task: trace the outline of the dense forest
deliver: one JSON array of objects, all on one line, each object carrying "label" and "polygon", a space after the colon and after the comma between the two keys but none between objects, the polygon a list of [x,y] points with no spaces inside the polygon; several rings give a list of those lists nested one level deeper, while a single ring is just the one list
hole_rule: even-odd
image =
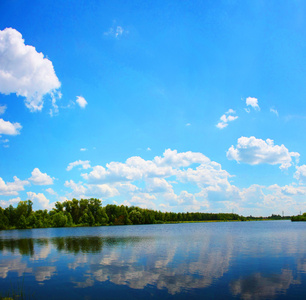
[{"label": "dense forest", "polygon": [[285,219],[277,214],[267,218],[255,218],[251,216],[245,217],[232,213],[212,213],[190,212],[184,213],[164,212],[141,208],[133,206],[129,207],[128,206],[108,205],[102,207],[102,202],[97,198],[76,200],[75,198],[70,201],[56,202],[55,207],[51,211],[43,210],[34,211],[32,208],[33,204],[32,200],[20,201],[15,209],[12,205],[4,209],[0,207],[0,229],[14,229],[60,227],[87,226],[120,225],[147,224],[158,224],[176,222],[222,221],[239,221],[269,219]]},{"label": "dense forest", "polygon": [[43,210],[32,211],[33,202],[29,200],[19,202],[16,208],[11,205],[4,209],[0,207],[0,229],[22,228],[38,228],[59,227],[82,226],[120,225],[145,224],[152,224],[173,222],[208,221],[241,221],[246,219],[241,215],[230,213],[220,213],[216,214],[212,213],[179,213],[155,211],[150,209],[144,209],[132,206],[105,205],[103,208],[100,199],[90,198],[92,199],[80,199],[82,200],[72,199],[71,201],[57,202],[51,211]]}]

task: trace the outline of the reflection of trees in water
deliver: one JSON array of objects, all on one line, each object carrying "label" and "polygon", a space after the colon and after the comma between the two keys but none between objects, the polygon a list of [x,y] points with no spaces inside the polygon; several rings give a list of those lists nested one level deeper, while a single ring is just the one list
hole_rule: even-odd
[{"label": "reflection of trees in water", "polygon": [[[49,279],[57,275],[56,262],[60,256],[54,257],[52,249],[63,254],[74,254],[67,265],[72,275],[81,271],[84,276],[83,280],[73,281],[76,288],[85,288],[94,285],[98,282],[111,282],[118,285],[124,285],[134,289],[142,289],[150,285],[162,290],[166,290],[172,295],[193,289],[199,289],[208,287],[223,276],[230,269],[232,259],[242,254],[252,257],[272,255],[276,256],[293,255],[298,260],[297,266],[298,272],[306,272],[305,254],[306,250],[305,239],[300,238],[297,232],[271,243],[272,245],[269,249],[264,242],[268,240],[267,236],[257,238],[261,243],[251,242],[252,236],[245,235],[237,236],[228,231],[217,236],[213,231],[207,231],[203,233],[189,231],[188,236],[164,237],[153,238],[147,237],[120,237],[76,236],[32,239],[0,239],[0,251],[6,251],[20,255],[29,256],[31,261],[45,259],[44,267],[32,266],[21,260],[21,256],[11,261],[0,261],[0,278],[6,278],[9,271],[16,271],[20,277],[24,273],[32,273],[37,281],[41,282]],[[270,298],[278,294],[285,293],[290,285],[300,283],[293,278],[292,271],[287,269],[278,272],[281,274],[268,275],[259,273],[231,282],[229,287],[233,295],[245,299]],[[273,239],[280,238],[276,233]],[[90,255],[100,253],[102,255]]]},{"label": "reflection of trees in water", "polygon": [[291,284],[300,284],[299,280],[294,280],[291,270],[282,270],[282,274],[271,274],[265,276],[259,273],[256,273],[249,276],[243,277],[235,281],[231,282],[230,286],[233,296],[239,296],[243,299],[247,300],[252,299],[267,299],[272,298],[280,294],[285,294],[287,290]]},{"label": "reflection of trees in water", "polygon": [[116,247],[120,245],[131,244],[144,240],[137,237],[119,237],[117,238],[111,237],[56,237],[55,238],[47,239],[39,238],[41,239],[24,238],[26,239],[0,239],[0,251],[5,250],[15,254],[18,250],[20,255],[35,256],[35,251],[37,252],[35,246],[44,247],[48,247],[49,243],[55,247],[57,251],[62,252],[62,251],[75,254],[82,253],[96,253],[101,252],[104,246],[112,247]]},{"label": "reflection of trees in water", "polygon": [[0,240],[0,251],[6,250],[11,252],[14,253],[15,253],[17,249],[21,255],[23,255],[32,256],[34,253],[34,240],[32,239],[3,239],[5,240]]},{"label": "reflection of trees in water", "polygon": [[98,237],[58,237],[60,238],[55,238],[51,239],[52,244],[54,245],[59,252],[63,251],[76,254],[81,253],[96,253],[101,251],[103,246],[103,243],[102,238]]}]

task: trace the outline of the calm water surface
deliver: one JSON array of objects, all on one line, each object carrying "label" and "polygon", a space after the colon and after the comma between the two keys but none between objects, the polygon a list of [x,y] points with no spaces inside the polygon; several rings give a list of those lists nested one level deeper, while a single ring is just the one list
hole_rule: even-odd
[{"label": "calm water surface", "polygon": [[85,228],[67,228],[0,231],[0,289],[3,296],[10,287],[23,286],[23,292],[33,299],[147,299],[151,298],[170,299],[306,299],[306,223],[302,222],[293,223],[289,221],[202,223],[105,227]]}]

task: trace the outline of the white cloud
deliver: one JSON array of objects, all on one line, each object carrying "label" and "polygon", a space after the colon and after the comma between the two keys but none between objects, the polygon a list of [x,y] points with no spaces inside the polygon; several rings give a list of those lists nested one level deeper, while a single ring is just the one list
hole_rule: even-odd
[{"label": "white cloud", "polygon": [[88,189],[87,188],[86,194],[91,196],[96,197],[108,198],[113,197],[119,195],[119,194],[118,190],[114,187],[110,185],[106,184],[98,184],[96,185],[87,185]]},{"label": "white cloud", "polygon": [[237,112],[235,110],[231,109],[230,109],[225,113],[228,114],[234,114]]},{"label": "white cloud", "polygon": [[85,198],[85,194],[87,190],[88,189],[84,186],[83,186],[82,182],[76,183],[72,180],[68,181],[66,181],[64,185],[67,187],[71,188],[73,191],[69,196],[73,198],[74,197]]},{"label": "white cloud", "polygon": [[77,100],[76,101],[77,103],[81,108],[85,108],[87,105],[88,104],[84,97],[80,96],[77,96]]},{"label": "white cloud", "polygon": [[50,204],[50,200],[47,199],[44,194],[41,193],[27,192],[27,196],[35,205],[37,201],[38,203],[42,209],[47,209],[49,210],[53,208],[53,204]]},{"label": "white cloud", "polygon": [[18,192],[24,190],[24,186],[29,184],[29,182],[25,180],[20,180],[15,176],[13,177],[14,181],[15,182],[11,182],[5,183],[3,179],[0,176],[0,195],[10,196],[11,195],[18,195]]},{"label": "white cloud", "polygon": [[229,109],[227,112],[220,117],[221,122],[219,122],[216,126],[217,128],[222,129],[228,126],[228,123],[233,121],[237,119],[238,117],[239,116],[234,116],[235,112],[236,113],[233,109]]},{"label": "white cloud", "polygon": [[80,151],[84,151],[82,152],[89,150],[86,148],[81,148]]},{"label": "white cloud", "polygon": [[53,180],[47,173],[43,173],[37,168],[36,168],[31,172],[32,176],[28,179],[35,185],[51,185],[53,184]]},{"label": "white cloud", "polygon": [[88,160],[85,161],[80,160],[70,163],[69,164],[66,169],[68,171],[72,170],[72,168],[74,168],[76,166],[82,166],[83,169],[86,169],[91,168],[90,161]]},{"label": "white cloud", "polygon": [[227,188],[229,185],[228,178],[232,176],[226,171],[222,169],[221,165],[213,161],[209,161],[208,163],[202,164],[195,169],[189,168],[186,170],[178,170],[176,175],[178,180],[182,182],[189,182],[197,184],[200,188],[210,187],[210,190],[219,190],[221,186],[223,188]]},{"label": "white cloud", "polygon": [[130,201],[133,205],[136,205],[142,208],[155,208],[156,205],[154,201],[156,200],[156,197],[147,193],[141,193],[137,195],[134,195]]},{"label": "white cloud", "polygon": [[151,148],[149,147],[145,150],[150,151],[151,151]]},{"label": "white cloud", "polygon": [[120,37],[124,34],[128,34],[128,31],[124,29],[122,29],[124,28],[120,26],[112,27],[106,32],[104,32],[104,35],[113,37],[118,39]]},{"label": "white cloud", "polygon": [[15,93],[19,96],[25,97],[25,105],[32,111],[39,111],[42,109],[44,102],[44,96],[49,95],[53,100],[54,105],[56,97],[60,97],[58,90],[61,85],[56,75],[51,61],[44,57],[43,53],[38,53],[34,46],[25,45],[21,34],[16,30],[12,28],[6,28],[0,32],[0,93],[7,94]]},{"label": "white cloud", "polygon": [[301,165],[303,166],[298,166],[296,167],[296,171],[294,175],[295,178],[301,182],[299,183],[305,184],[306,182],[306,165]]},{"label": "white cloud", "polygon": [[159,167],[152,161],[146,161],[140,157],[135,156],[127,159],[125,163],[116,162],[112,162],[106,165],[107,170],[102,166],[97,166],[93,167],[93,171],[88,174],[82,174],[83,178],[87,180],[91,183],[115,182],[139,180],[146,177],[160,177],[170,173],[171,171],[171,167]]},{"label": "white cloud", "polygon": [[[189,151],[179,153],[175,150],[167,149],[162,156],[157,156],[151,160],[145,160],[140,157],[130,157],[124,163],[116,162],[111,162],[104,166],[94,166],[92,172],[81,175],[89,182],[81,183],[76,183],[72,180],[65,182],[65,186],[71,188],[72,192],[66,194],[67,199],[80,198],[100,197],[111,203],[128,203],[154,209],[158,207],[173,211],[197,211],[230,212],[233,208],[236,213],[247,215],[268,215],[272,213],[280,213],[283,209],[288,214],[294,214],[301,209],[306,208],[303,198],[306,194],[306,186],[285,185],[281,187],[276,185],[267,187],[254,184],[246,188],[239,188],[231,183],[234,177],[222,168],[220,164],[211,160],[203,154]],[[260,162],[250,160],[253,164],[260,163],[280,164],[284,168],[293,162],[284,158],[286,151],[277,151],[277,147],[283,148],[274,145],[272,140],[263,141],[268,146],[268,150],[276,157],[273,161],[268,154],[261,156]],[[288,152],[291,160],[298,157],[297,153]],[[246,153],[241,153],[244,161]],[[238,152],[242,150],[237,146]],[[261,152],[266,153],[260,148]]]},{"label": "white cloud", "polygon": [[274,113],[276,116],[279,116],[279,114],[277,110],[273,108],[270,108],[270,112]]},{"label": "white cloud", "polygon": [[46,191],[47,192],[51,195],[53,195],[57,196],[58,194],[51,188],[47,188]]},{"label": "white cloud", "polygon": [[5,208],[9,206],[9,205],[13,205],[13,206],[17,204],[21,201],[21,198],[19,197],[14,198],[9,200],[0,200],[0,206],[3,208]]},{"label": "white cloud", "polygon": [[164,153],[163,152],[163,157],[157,156],[155,157],[153,161],[157,166],[162,167],[174,167],[172,168],[186,167],[192,164],[200,164],[205,163],[210,161],[210,159],[203,154],[198,152],[187,151],[187,152],[178,153],[177,150],[166,149]]},{"label": "white cloud", "polygon": [[267,189],[271,190],[277,193],[278,194],[283,194],[287,196],[296,195],[305,195],[306,193],[306,187],[302,186],[296,186],[288,185],[282,186],[282,187],[276,184],[269,186]]},{"label": "white cloud", "polygon": [[0,105],[0,115],[4,114],[7,108],[7,106],[5,105]]},{"label": "white cloud", "polygon": [[3,119],[0,119],[0,134],[12,135],[16,135],[20,134],[20,129],[21,131],[22,127],[19,123],[12,123],[8,121],[4,121]]},{"label": "white cloud", "polygon": [[83,184],[82,182],[76,183],[72,180],[65,182],[65,186],[73,190],[72,191],[72,192],[68,194],[68,198],[86,198],[97,197],[108,198],[113,197],[119,195],[118,191],[114,186],[106,184]]},{"label": "white cloud", "polygon": [[241,162],[253,165],[262,164],[269,164],[273,165],[278,164],[280,165],[280,169],[285,169],[289,168],[292,164],[292,158],[298,159],[300,155],[296,152],[289,152],[287,148],[283,145],[274,145],[274,140],[268,139],[265,141],[261,139],[257,139],[253,136],[251,137],[241,137],[238,139],[236,148],[232,145],[227,152],[227,158],[230,160],[236,160],[238,163]]},{"label": "white cloud", "polygon": [[150,178],[146,180],[146,189],[151,193],[171,192],[171,191],[173,192],[172,186],[166,180],[162,178]]},{"label": "white cloud", "polygon": [[[251,106],[254,109],[259,111],[260,109],[259,105],[258,104],[258,99],[253,97],[250,97],[246,98],[246,104],[247,106]],[[249,112],[248,110],[247,112]]]}]

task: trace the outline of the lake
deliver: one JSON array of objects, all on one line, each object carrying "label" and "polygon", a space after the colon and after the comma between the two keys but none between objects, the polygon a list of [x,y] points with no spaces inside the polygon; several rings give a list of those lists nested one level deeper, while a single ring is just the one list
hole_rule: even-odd
[{"label": "lake", "polygon": [[305,299],[306,291],[306,223],[285,221],[261,221],[257,222],[229,222],[123,226],[64,228],[0,231],[0,289],[3,297],[9,289],[20,290],[30,299],[153,299],[288,299]]}]

